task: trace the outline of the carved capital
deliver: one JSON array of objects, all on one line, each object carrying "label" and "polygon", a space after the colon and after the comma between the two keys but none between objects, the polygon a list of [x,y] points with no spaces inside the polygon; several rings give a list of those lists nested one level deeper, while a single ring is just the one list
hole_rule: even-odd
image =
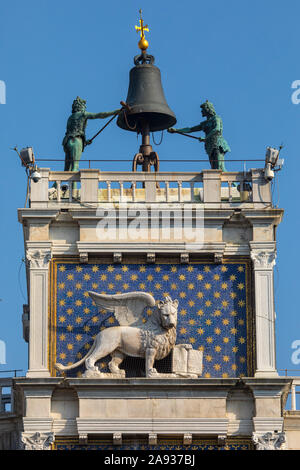
[{"label": "carved capital", "polygon": [[24,449],[25,450],[51,450],[51,447],[54,441],[54,433],[44,433],[42,434],[38,432],[36,432],[36,433],[32,435],[32,434],[23,433],[21,434],[20,443],[20,447]]},{"label": "carved capital", "polygon": [[121,263],[122,261],[122,253],[118,253],[117,252],[113,253],[113,262],[117,264]]},{"label": "carved capital", "polygon": [[223,260],[223,252],[215,252],[214,255],[214,263],[217,264],[222,264]]},{"label": "carved capital", "polygon": [[157,434],[155,433],[149,433],[148,437],[148,441],[149,445],[157,445]]},{"label": "carved capital", "polygon": [[113,434],[113,444],[116,445],[122,445],[122,434],[118,432],[117,432]]},{"label": "carved capital", "polygon": [[47,269],[52,256],[51,250],[47,249],[28,249],[26,253],[26,260],[30,267],[31,268]]},{"label": "carved capital", "polygon": [[274,267],[276,260],[276,253],[275,251],[263,250],[252,250],[251,253],[251,258],[254,264],[254,268],[257,269],[271,269]]},{"label": "carved capital", "polygon": [[80,259],[80,263],[85,264],[89,263],[88,262],[88,253],[82,253],[82,251],[79,255]]},{"label": "carved capital", "polygon": [[147,253],[147,263],[151,264],[155,263],[155,258],[156,260],[155,253]]},{"label": "carved capital", "polygon": [[286,446],[285,447],[286,440],[285,433],[283,432],[279,432],[275,431],[273,432],[268,432],[264,434],[254,433],[253,434],[252,438],[256,448],[256,450],[285,450]]},{"label": "carved capital", "polygon": [[192,434],[188,433],[185,433],[183,436],[183,444],[186,445],[191,445],[192,443]]},{"label": "carved capital", "polygon": [[189,262],[189,254],[187,253],[181,253],[180,256],[180,263],[183,264],[188,264]]}]

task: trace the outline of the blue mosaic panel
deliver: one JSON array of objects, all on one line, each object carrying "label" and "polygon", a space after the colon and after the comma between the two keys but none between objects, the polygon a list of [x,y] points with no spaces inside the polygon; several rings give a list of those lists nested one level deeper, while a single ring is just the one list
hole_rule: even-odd
[{"label": "blue mosaic panel", "polygon": [[[52,301],[50,319],[50,363],[52,375],[57,375],[54,367],[55,361],[65,365],[73,363],[84,357],[92,345],[96,335],[101,329],[118,325],[113,313],[98,309],[88,294],[88,290],[108,294],[116,294],[133,291],[144,291],[152,294],[157,301],[168,295],[179,301],[178,314],[177,337],[176,343],[190,343],[194,349],[203,350],[203,377],[227,378],[250,375],[251,355],[248,288],[249,269],[247,262],[220,264],[191,263],[187,265],[175,264],[114,264],[82,264],[54,262],[52,273]],[[104,372],[108,371],[109,356],[99,361],[100,370]],[[67,373],[67,376],[80,376],[86,368],[82,366]],[[145,309],[144,314],[145,322],[151,313],[151,309]]]}]

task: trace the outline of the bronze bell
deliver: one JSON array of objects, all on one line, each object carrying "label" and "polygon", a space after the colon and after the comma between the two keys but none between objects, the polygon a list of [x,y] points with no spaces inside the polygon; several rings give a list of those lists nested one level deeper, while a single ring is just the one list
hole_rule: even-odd
[{"label": "bronze bell", "polygon": [[[120,114],[117,121],[117,125],[123,129],[133,131],[141,131],[142,123],[146,121],[149,125],[150,132],[159,131],[174,126],[176,122],[176,118],[173,112],[169,107],[166,101],[161,81],[161,74],[159,68],[150,63],[143,63],[137,65],[130,70],[130,76],[128,93],[126,102],[131,109],[129,113],[126,113],[126,120],[123,113]],[[153,62],[152,56],[147,56]]]},{"label": "bronze bell", "polygon": [[156,172],[159,168],[158,157],[156,152],[154,152],[150,144],[150,132],[161,131],[175,125],[176,121],[175,115],[168,105],[165,98],[161,81],[161,74],[159,68],[153,65],[154,61],[154,57],[143,52],[142,54],[134,58],[135,67],[130,70],[130,77],[128,93],[126,103],[129,107],[120,114],[117,121],[117,125],[123,129],[134,132],[141,133],[142,137],[142,142],[139,153],[135,155],[133,163],[133,171],[136,171],[136,165],[143,165],[143,171],[150,171],[151,165],[154,165]]}]

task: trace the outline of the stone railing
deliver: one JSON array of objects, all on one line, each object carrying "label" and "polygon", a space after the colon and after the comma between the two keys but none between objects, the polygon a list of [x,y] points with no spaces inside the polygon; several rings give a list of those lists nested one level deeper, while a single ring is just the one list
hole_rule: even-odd
[{"label": "stone railing", "polygon": [[48,169],[40,169],[41,179],[35,184],[32,180],[29,200],[31,208],[52,207],[58,204],[62,206],[77,205],[96,206],[100,204],[121,202],[134,203],[200,203],[212,207],[244,205],[263,208],[272,206],[270,183],[265,180],[262,169],[253,169],[248,172],[222,172],[218,170],[204,170],[200,173],[190,172],[160,172],[156,173],[107,171],[103,172],[99,170],[87,169],[76,172],[52,172]]},{"label": "stone railing", "polygon": [[[7,412],[12,412],[12,385],[13,379],[9,377],[10,378],[0,378],[0,414],[4,414]],[[4,390],[9,389],[9,392]],[[7,408],[9,407],[10,409]]]}]

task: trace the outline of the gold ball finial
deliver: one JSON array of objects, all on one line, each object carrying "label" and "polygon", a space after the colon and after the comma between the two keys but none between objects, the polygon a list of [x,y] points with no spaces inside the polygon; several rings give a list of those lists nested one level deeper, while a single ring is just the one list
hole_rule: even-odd
[{"label": "gold ball finial", "polygon": [[149,31],[148,25],[144,25],[144,23],[142,17],[142,11],[140,8],[139,13],[140,13],[139,26],[135,26],[136,31],[139,32],[140,32],[140,41],[138,42],[138,46],[143,52],[146,51],[149,46],[149,44],[145,37],[144,31],[150,32]]}]

